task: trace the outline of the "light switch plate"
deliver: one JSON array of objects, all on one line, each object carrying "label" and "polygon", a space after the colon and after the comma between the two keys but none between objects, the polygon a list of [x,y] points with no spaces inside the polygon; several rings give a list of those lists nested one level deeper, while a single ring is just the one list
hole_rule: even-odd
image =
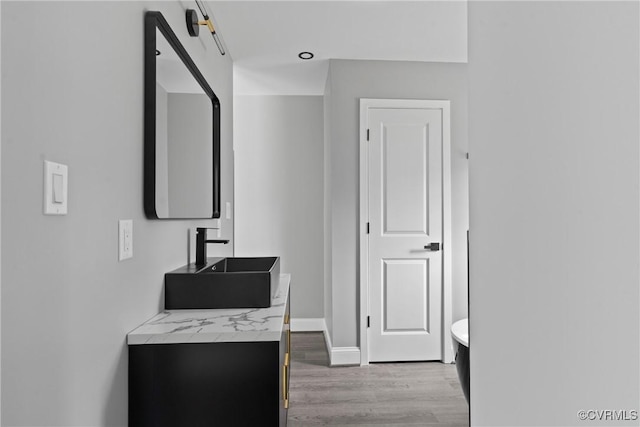
[{"label": "light switch plate", "polygon": [[122,261],[133,257],[133,220],[119,220],[119,260]]},{"label": "light switch plate", "polygon": [[68,166],[44,160],[44,215],[66,215],[68,210]]}]

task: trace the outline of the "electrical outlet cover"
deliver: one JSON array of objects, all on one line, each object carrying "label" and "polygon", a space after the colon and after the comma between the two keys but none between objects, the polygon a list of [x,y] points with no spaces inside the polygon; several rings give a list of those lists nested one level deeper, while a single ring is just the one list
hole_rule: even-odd
[{"label": "electrical outlet cover", "polygon": [[122,261],[133,257],[133,220],[119,220],[119,260]]}]

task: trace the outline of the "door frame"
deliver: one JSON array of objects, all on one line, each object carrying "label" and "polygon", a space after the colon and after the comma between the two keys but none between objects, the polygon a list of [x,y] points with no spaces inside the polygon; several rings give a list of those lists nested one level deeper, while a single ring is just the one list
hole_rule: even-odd
[{"label": "door frame", "polygon": [[360,268],[359,290],[360,302],[360,323],[359,334],[361,365],[369,365],[369,346],[367,318],[370,314],[369,305],[369,259],[367,225],[369,214],[368,204],[369,174],[368,161],[369,151],[367,138],[368,120],[368,110],[376,108],[417,108],[438,109],[442,110],[442,251],[441,312],[442,340],[441,362],[446,363],[453,362],[454,355],[450,331],[452,320],[452,254],[450,246],[452,241],[451,218],[452,197],[451,192],[451,149],[450,100],[388,99],[360,98],[359,154],[359,230]]}]

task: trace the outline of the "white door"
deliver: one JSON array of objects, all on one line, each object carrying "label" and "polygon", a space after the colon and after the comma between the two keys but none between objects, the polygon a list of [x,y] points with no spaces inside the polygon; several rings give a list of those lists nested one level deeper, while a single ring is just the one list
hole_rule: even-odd
[{"label": "white door", "polygon": [[369,325],[369,361],[442,360],[442,354],[442,174],[443,108],[368,108],[368,213],[369,231],[368,235]]}]

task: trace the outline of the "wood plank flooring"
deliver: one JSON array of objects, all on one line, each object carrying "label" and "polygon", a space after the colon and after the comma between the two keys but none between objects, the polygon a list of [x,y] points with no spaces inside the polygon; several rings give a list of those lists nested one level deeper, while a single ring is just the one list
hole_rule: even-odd
[{"label": "wood plank flooring", "polygon": [[455,366],[438,362],[372,364],[367,367],[354,366],[344,367],[329,367],[329,360],[322,333],[292,333],[292,355],[290,385],[290,405],[288,415],[288,427],[313,426],[382,426],[468,427],[468,407],[459,384]]}]

